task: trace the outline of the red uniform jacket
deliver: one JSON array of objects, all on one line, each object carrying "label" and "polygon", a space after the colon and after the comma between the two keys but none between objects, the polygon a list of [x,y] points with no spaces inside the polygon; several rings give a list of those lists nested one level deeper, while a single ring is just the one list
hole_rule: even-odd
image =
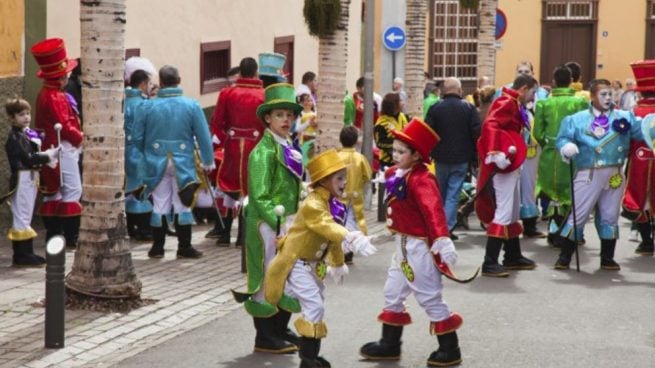
[{"label": "red uniform jacket", "polygon": [[[74,112],[68,101],[64,92],[55,84],[52,85],[46,84],[39,93],[37,100],[35,112],[35,128],[45,134],[42,144],[42,150],[57,146],[57,133],[54,127],[56,123],[62,124],[61,135],[61,140],[69,142],[73,146],[78,147],[82,144],[83,136],[77,114]],[[54,169],[44,166],[41,170],[40,190],[46,194],[52,194],[58,191],[60,186],[59,177],[59,165]]]},{"label": "red uniform jacket", "polygon": [[[390,193],[387,211],[387,226],[393,232],[407,235],[418,238],[423,238],[430,247],[436,238],[449,236],[449,232],[439,189],[434,175],[430,173],[425,165],[418,163],[404,176],[405,184],[402,190],[405,194]],[[385,171],[385,178],[389,179],[394,177],[397,168],[393,166]]]},{"label": "red uniform jacket", "polygon": [[[492,177],[492,173],[497,172],[506,173],[511,172],[519,168],[525,159],[527,148],[526,144],[520,133],[524,127],[520,111],[520,104],[517,91],[503,86],[502,95],[493,102],[488,111],[487,117],[482,125],[481,135],[477,143],[478,152],[480,163],[480,171],[476,188],[479,195],[475,204],[476,211],[481,221],[488,224],[493,220],[495,209],[495,200],[491,183],[487,183]],[[484,164],[487,154],[495,152],[503,152],[511,162],[510,166],[502,170],[498,169],[494,163]],[[517,150],[514,154],[509,152],[512,146]]]},{"label": "red uniform jacket", "polygon": [[217,102],[211,121],[211,130],[219,139],[224,152],[224,158],[218,170],[217,181],[220,190],[236,198],[247,196],[247,171],[249,154],[261,138],[265,127],[263,123],[256,115],[257,107],[264,102],[264,90],[262,86],[262,81],[258,79],[239,78],[234,86],[223,89],[220,93]]},{"label": "red uniform jacket", "polygon": [[[629,161],[627,173],[627,185],[624,197],[623,204],[624,213],[638,222],[647,222],[648,218],[644,210],[648,202],[652,212],[655,208],[655,196],[653,192],[655,188],[655,168],[653,164],[655,157],[653,153],[645,142],[632,140],[630,148]],[[634,109],[634,115],[643,117],[651,113],[655,113],[655,99],[643,99],[638,102]]]}]

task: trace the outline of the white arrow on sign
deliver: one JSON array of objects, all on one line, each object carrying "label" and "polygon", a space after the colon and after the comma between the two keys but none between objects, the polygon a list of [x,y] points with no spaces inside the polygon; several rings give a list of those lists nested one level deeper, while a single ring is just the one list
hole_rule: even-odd
[{"label": "white arrow on sign", "polygon": [[402,35],[396,35],[395,33],[391,33],[385,38],[388,40],[392,43],[395,43],[396,40],[403,40],[404,38],[404,36]]}]

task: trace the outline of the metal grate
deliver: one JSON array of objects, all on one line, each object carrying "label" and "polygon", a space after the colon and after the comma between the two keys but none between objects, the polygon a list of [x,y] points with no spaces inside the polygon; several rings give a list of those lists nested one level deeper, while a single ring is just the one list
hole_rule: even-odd
[{"label": "metal grate", "polygon": [[441,79],[449,77],[456,77],[463,81],[475,81],[477,74],[477,60],[478,34],[477,13],[469,9],[461,8],[458,0],[434,0],[434,23],[433,72],[434,78]]},{"label": "metal grate", "polygon": [[593,6],[592,1],[549,1],[546,5],[546,20],[584,20],[593,19]]}]

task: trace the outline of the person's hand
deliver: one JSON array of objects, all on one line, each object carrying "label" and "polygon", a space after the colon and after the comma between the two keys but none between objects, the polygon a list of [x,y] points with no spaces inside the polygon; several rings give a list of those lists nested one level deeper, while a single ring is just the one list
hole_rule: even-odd
[{"label": "person's hand", "polygon": [[348,274],[349,270],[348,271],[348,267],[345,263],[344,265],[336,267],[328,266],[327,270],[327,274],[330,275],[335,282],[336,284],[340,285],[344,282],[343,281],[344,276]]},{"label": "person's hand", "polygon": [[54,169],[57,166],[58,162],[58,154],[61,150],[61,146],[60,145],[56,147],[52,147],[43,152],[44,153],[48,156],[49,160],[47,164],[45,164],[49,167]]},{"label": "person's hand", "polygon": [[346,252],[352,252],[358,255],[364,256],[368,256],[373,254],[377,252],[377,248],[371,244],[369,238],[359,231],[353,231],[349,232],[344,241],[344,247]]},{"label": "person's hand", "polygon": [[201,165],[202,168],[204,172],[208,174],[212,172],[212,171],[216,169],[216,167],[215,163],[210,164],[212,165]]},{"label": "person's hand", "polygon": [[511,162],[507,157],[504,152],[495,152],[497,153],[492,153],[487,155],[485,159],[485,164],[489,164],[493,163],[494,164],[501,170],[505,169],[510,166]]},{"label": "person's hand", "polygon": [[564,145],[560,150],[561,157],[564,162],[569,163],[571,158],[572,158],[579,153],[579,151],[578,147],[575,143],[569,142]]},{"label": "person's hand", "polygon": [[433,254],[439,254],[441,258],[444,262],[450,266],[455,265],[458,259],[458,255],[455,249],[453,241],[448,237],[440,237],[434,241],[430,249]]}]

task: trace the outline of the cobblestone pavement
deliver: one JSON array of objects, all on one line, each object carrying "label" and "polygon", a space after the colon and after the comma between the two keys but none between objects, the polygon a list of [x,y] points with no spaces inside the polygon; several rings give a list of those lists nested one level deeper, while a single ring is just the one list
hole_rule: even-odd
[{"label": "cobblestone pavement", "polygon": [[[217,319],[240,306],[232,300],[231,289],[245,287],[245,275],[240,272],[241,262],[241,249],[233,246],[226,248],[216,247],[213,239],[205,239],[204,235],[211,227],[207,225],[195,225],[193,229],[193,243],[196,248],[204,252],[205,256],[199,260],[176,259],[176,237],[167,237],[165,258],[151,261],[146,255],[151,244],[142,242],[131,242],[133,261],[139,278],[143,285],[141,297],[145,299],[155,299],[156,303],[139,308],[127,313],[106,313],[66,309],[66,328],[65,347],[61,349],[44,349],[44,308],[38,306],[45,295],[45,269],[21,269],[11,267],[11,247],[6,238],[0,247],[0,368],[93,367],[108,367],[149,348]],[[370,235],[386,233],[383,223],[375,222],[376,211],[367,211]],[[74,252],[68,250],[66,262],[68,272],[73,265]],[[43,238],[35,242],[35,252],[44,255]],[[236,235],[236,225],[233,229],[233,243]]]}]

